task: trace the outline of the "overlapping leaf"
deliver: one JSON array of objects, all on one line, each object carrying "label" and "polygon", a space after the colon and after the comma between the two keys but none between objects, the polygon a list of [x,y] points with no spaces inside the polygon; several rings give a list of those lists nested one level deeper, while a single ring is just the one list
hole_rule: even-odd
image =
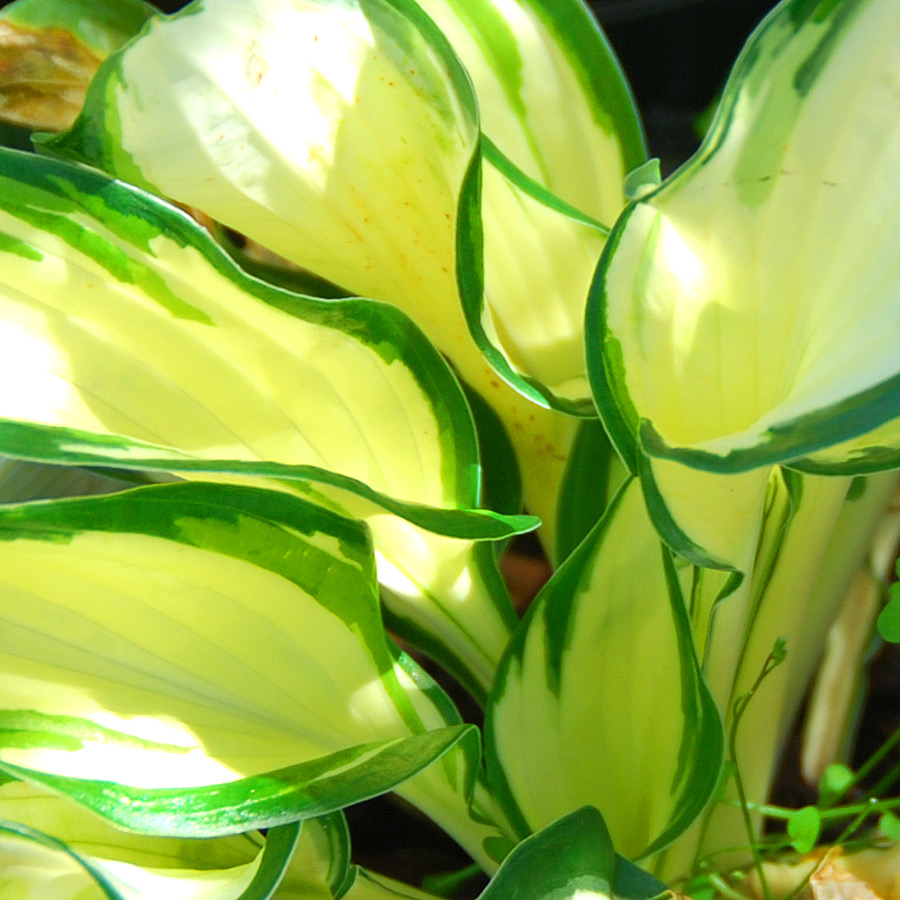
[{"label": "overlapping leaf", "polygon": [[536,402],[583,414],[594,414],[586,391],[582,341],[583,307],[591,272],[603,246],[605,231],[598,223],[612,224],[624,206],[624,174],[644,160],[639,121],[625,81],[598,25],[580,4],[571,2],[503,4],[490,0],[467,4],[451,0],[426,0],[422,5],[447,37],[475,85],[481,127],[487,137],[481,201],[472,200],[484,236],[485,296],[474,290],[463,297],[471,330],[494,369]]},{"label": "overlapping leaf", "polygon": [[[752,803],[765,803],[783,746],[793,726],[840,603],[866,555],[873,533],[896,490],[897,474],[888,472],[855,481],[843,478],[793,475],[775,480],[756,565],[742,586],[712,611],[703,669],[720,708],[731,716],[735,700],[747,692],[759,676],[776,640],[785,642],[785,660],[766,677],[742,715],[736,746],[745,793]],[[703,852],[711,852],[741,844],[747,829],[737,805],[724,803],[712,810],[705,832]],[[732,786],[726,796],[736,799]],[[678,869],[672,859],[670,873]],[[682,870],[691,861],[682,859]]]},{"label": "overlapping leaf", "polygon": [[[464,278],[462,302],[474,337],[492,368],[536,404],[591,418],[595,415],[585,372],[583,341],[584,306],[594,269],[605,242],[607,229],[573,208],[562,204],[521,173],[487,141],[483,171],[483,197],[476,215],[462,221],[470,228],[477,228],[483,237],[483,255],[461,256],[461,268],[468,272],[484,270],[484,282]],[[462,242],[463,249],[474,242]]]},{"label": "overlapping leaf", "polygon": [[380,621],[371,549],[362,526],[282,493],[229,486],[178,483],[104,497],[11,506],[0,510],[0,554],[3,558],[0,763],[15,776],[62,792],[126,827],[149,833],[203,836],[268,827],[327,812],[396,786],[462,741],[446,762],[427,769],[403,791],[480,856],[480,840],[492,830],[469,819],[467,807],[479,751],[447,700],[412,663],[391,653]]},{"label": "overlapping leaf", "polygon": [[[617,849],[629,858],[659,850],[683,832],[705,807],[715,787],[723,751],[721,723],[714,702],[699,674],[687,612],[669,551],[663,548],[647,517],[638,483],[632,480],[614,499],[601,521],[545,587],[516,636],[502,668],[488,710],[486,733],[489,768],[495,787],[524,832],[537,829],[584,804],[592,804],[602,811]],[[553,760],[553,779],[546,778],[548,761]]]},{"label": "overlapping leaf", "polygon": [[[59,900],[141,900],[153,893],[175,900],[262,900],[272,895],[296,846],[299,824],[271,830],[268,837],[239,835],[208,841],[142,837],[112,828],[102,820],[61,798],[16,781],[0,786],[0,878],[6,896],[13,900],[45,894]],[[323,829],[313,820],[304,828],[303,845],[305,861],[310,864],[310,850],[317,851]],[[307,878],[307,899],[331,897],[326,891],[328,869],[324,866],[326,879]]]},{"label": "overlapping leaf", "polygon": [[625,80],[602,32],[582,4],[568,0],[556,0],[552,3],[530,0],[514,6],[490,0],[474,3],[457,0],[424,0],[419,4],[434,19],[462,61],[475,86],[483,132],[515,165],[553,194],[607,225],[617,218],[624,200],[622,188],[625,173],[643,161],[644,153],[639,121]]},{"label": "overlapping leaf", "polygon": [[[282,292],[244,276],[190,220],[146,194],[74,166],[8,152],[0,161],[3,190],[0,367],[9,389],[0,394],[0,452],[47,461],[199,473],[218,478],[267,477],[369,520],[381,554],[402,576],[407,603],[396,610],[442,646],[464,679],[484,691],[508,637],[511,608],[487,562],[474,560],[471,539],[502,538],[534,523],[478,510],[479,468],[474,429],[465,399],[445,363],[416,328],[395,308],[360,300],[320,301]],[[423,528],[467,541],[427,535]]]},{"label": "overlapping leaf", "polygon": [[[753,553],[753,520],[758,521],[768,478],[751,472],[780,462],[845,475],[896,465],[900,400],[897,346],[900,270],[894,249],[900,209],[895,173],[900,162],[898,99],[893,77],[900,54],[900,9],[888,0],[849,0],[841,3],[788,0],[758,30],[736,65],[709,136],[696,157],[658,190],[630,207],[615,228],[596,282],[589,314],[589,363],[598,404],[619,448],[630,462],[645,455],[644,474],[652,488],[655,521],[698,560],[745,568]],[[836,242],[835,223],[847,224]]]},{"label": "overlapping leaf", "polygon": [[9,900],[24,900],[49,890],[55,900],[142,900],[151,895],[173,900],[347,900],[433,899],[431,895],[351,865],[349,835],[343,815],[336,814],[270,830],[265,838],[255,833],[203,840],[152,838],[117,830],[65,800],[24,784],[12,782],[0,788],[0,882]]},{"label": "overlapping leaf", "polygon": [[619,900],[640,900],[657,895],[664,890],[664,885],[615,853],[603,819],[595,808],[587,806],[566,815],[520,843],[509,855],[494,878],[480,896],[478,900],[506,900],[509,896],[528,900],[590,900],[594,898],[615,898]]},{"label": "overlapping leaf", "polygon": [[[559,188],[610,216],[619,210],[623,171],[640,153],[639,131],[626,88],[604,43],[582,9],[568,2],[555,12],[531,3],[514,16],[487,2],[462,9],[450,4],[427,5],[472,69],[488,129],[542,187],[549,205],[489,165],[482,197],[478,105],[465,72],[445,36],[408,0],[362,0],[351,4],[312,0],[300,4],[263,0],[239,6],[208,0],[191,5],[191,14],[160,22],[103,68],[81,120],[68,135],[47,145],[202,210],[285,257],[356,293],[394,303],[409,312],[468,382],[495,408],[511,435],[524,473],[526,504],[550,526],[556,512],[552,488],[560,479],[576,425],[541,407],[549,404],[589,414],[579,321],[602,234],[560,210],[548,190]],[[578,165],[554,153],[563,136],[543,123],[567,106],[567,123],[588,142],[569,142],[585,154]],[[553,252],[534,255],[535,237],[549,228],[554,233]],[[563,23],[585,25],[583,50],[563,35]],[[614,87],[599,109],[601,71]],[[543,331],[527,325],[541,311]],[[516,228],[506,214],[518,207]],[[482,271],[482,235],[488,243]]]}]

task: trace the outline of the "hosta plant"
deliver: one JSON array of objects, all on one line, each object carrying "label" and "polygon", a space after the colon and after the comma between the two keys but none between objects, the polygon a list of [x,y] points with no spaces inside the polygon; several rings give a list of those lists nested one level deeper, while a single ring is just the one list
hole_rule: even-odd
[{"label": "hosta plant", "polygon": [[[894,0],[784,0],[759,27],[736,63],[700,150],[665,182],[647,155],[630,91],[601,31],[578,0],[197,0],[170,17],[137,0],[21,0],[4,12],[5,54],[36,45],[58,77],[0,83],[36,151],[0,150],[0,454],[4,456],[0,532],[0,883],[9,898],[428,898],[451,881],[405,884],[355,865],[344,808],[393,791],[448,833],[485,877],[481,898],[651,897],[667,886],[725,886],[724,875],[753,863],[767,892],[762,813],[787,818],[787,845],[807,853],[859,774],[831,766],[819,805],[794,813],[766,807],[778,760],[837,614],[851,617],[859,577],[891,563],[883,525],[900,469],[900,89],[900,8]],[[536,529],[554,573],[524,617],[515,612],[497,563],[512,537]],[[484,711],[465,720],[445,688],[452,682]],[[836,707],[816,733],[848,731],[849,719]],[[67,121],[29,113],[34,95]]]}]

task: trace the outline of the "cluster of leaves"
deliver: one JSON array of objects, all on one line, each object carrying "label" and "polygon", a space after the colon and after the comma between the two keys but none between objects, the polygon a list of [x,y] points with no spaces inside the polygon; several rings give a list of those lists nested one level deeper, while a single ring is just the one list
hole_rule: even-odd
[{"label": "cluster of leaves", "polygon": [[[481,898],[649,897],[676,879],[748,863],[748,840],[763,868],[758,834],[777,758],[820,657],[826,634],[859,575],[881,567],[882,523],[896,490],[900,455],[899,303],[900,8],[894,0],[783,0],[740,55],[699,153],[665,183],[646,158],[638,116],[611,49],[579,0],[196,0],[171,17],[139,1],[21,0],[6,11],[6,28],[33,47],[71,105],[81,78],[84,107],[66,131],[31,135],[38,153],[0,149],[0,447],[8,504],[0,509],[0,881],[9,896],[209,899],[429,897],[352,864],[344,807],[393,790],[444,828],[491,878]],[[538,526],[555,573],[520,622],[497,569],[505,542]],[[484,709],[483,729],[463,722],[452,700],[390,637],[395,634],[454,677]],[[793,847],[811,848],[827,805],[787,817]],[[54,91],[38,76],[5,97],[53,107]],[[833,730],[846,732],[846,716],[831,710]]]}]

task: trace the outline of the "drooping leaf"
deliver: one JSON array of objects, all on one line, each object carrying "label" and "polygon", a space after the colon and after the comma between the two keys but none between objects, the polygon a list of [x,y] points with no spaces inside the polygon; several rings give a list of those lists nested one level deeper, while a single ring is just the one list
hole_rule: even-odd
[{"label": "drooping leaf", "polygon": [[[475,560],[471,540],[509,536],[536,523],[528,517],[504,517],[478,508],[480,483],[476,436],[464,396],[447,365],[419,331],[399,310],[364,300],[324,301],[287,293],[244,276],[191,220],[154,198],[124,184],[69,164],[8,152],[0,160],[3,209],[0,213],[0,371],[9,382],[26,386],[0,397],[0,452],[46,462],[145,469],[232,480],[262,477],[370,521],[382,559],[384,580],[402,578],[403,590],[390,593],[398,614],[443,647],[462,679],[484,694],[509,635],[512,609],[489,562]],[[452,536],[448,541],[425,533],[422,528]]]},{"label": "drooping leaf", "polygon": [[[420,505],[474,507],[479,483],[465,460],[473,455],[474,433],[460,391],[416,328],[390,308],[361,301],[325,302],[268,288],[242,275],[187,218],[149,196],[100,175],[56,162],[9,152],[2,156],[3,212],[3,375],[20,379],[28,388],[3,395],[2,417],[52,426],[127,436],[149,448],[108,453],[112,465],[142,464],[154,446],[174,448],[171,458],[282,461],[285,478],[291,466],[315,466],[380,488],[386,496]],[[376,425],[390,423],[390,455]]]},{"label": "drooping leaf", "polygon": [[102,897],[112,900],[141,900],[152,895],[174,900],[263,900],[276,896],[282,900],[331,900],[339,895],[349,867],[349,842],[343,816],[331,816],[268,830],[267,838],[251,833],[205,840],[149,837],[118,830],[66,800],[19,782],[0,787],[0,881],[9,900],[39,896],[41,890],[52,891],[53,900],[91,900]]},{"label": "drooping leaf", "polygon": [[492,830],[469,819],[467,808],[478,757],[477,740],[460,723],[451,704],[420,670],[389,648],[380,620],[371,549],[364,527],[283,493],[228,486],[183,483],[145,488],[111,496],[6,507],[0,510],[0,554],[3,558],[0,759],[7,771],[65,793],[127,827],[156,832],[214,834],[284,822],[329,811],[398,784],[458,743],[445,761],[430,767],[400,790],[480,855],[481,834]]},{"label": "drooping leaf", "polygon": [[[542,405],[556,404],[588,413],[580,335],[581,309],[603,236],[539,201],[498,173],[487,174],[482,202],[478,106],[467,75],[445,37],[411,0],[360,0],[356,2],[259,0],[237,6],[216,0],[192,3],[190,13],[159,22],[101,70],[81,119],[67,135],[44,145],[202,210],[297,264],[353,292],[395,304],[409,313],[467,381],[496,410],[513,440],[522,466],[526,505],[552,529],[555,512],[554,486],[559,480],[576,426]],[[630,106],[611,117],[629,137],[621,137],[604,111],[585,112],[585,92],[599,97],[599,71],[610,82],[613,107],[624,103],[621,76],[590,25],[584,56],[605,61],[593,74],[562,34],[562,19],[590,20],[567,2],[558,15],[536,7],[525,14],[540,40],[527,79],[532,84],[549,59],[557,68],[542,114],[567,102],[564,85],[578,91],[576,116],[607,148],[599,160],[585,150],[585,169],[601,166],[600,182],[616,184],[637,132]],[[536,231],[551,228],[559,252],[535,256],[526,297],[519,296],[516,255],[527,275]],[[553,333],[517,328],[518,311],[546,310],[554,298]],[[505,212],[522,206],[523,246],[499,253],[510,225]],[[516,113],[506,121],[522,135],[542,130]],[[515,28],[501,19],[493,40],[519,42]],[[480,261],[483,234],[489,243],[484,272]],[[511,70],[503,75],[512,91],[518,78]],[[470,333],[470,324],[486,339],[478,343]]]},{"label": "drooping leaf", "polygon": [[[110,746],[128,742],[129,734],[106,732],[98,739],[90,721],[43,717],[27,711],[13,711],[3,716],[8,735],[0,741],[0,763],[5,773],[71,798],[120,826],[141,833],[190,838],[220,837],[242,830],[270,828],[328,814],[386,792],[442,756],[466,735],[464,726],[450,727],[393,741],[363,744],[292,766],[224,783],[169,788],[134,786],[105,780],[101,771],[90,780],[47,773],[1,762],[4,755],[19,757],[24,749],[26,761],[34,756],[42,757],[46,750],[63,749],[75,754],[75,742],[82,740],[82,750],[91,737],[102,747],[89,747],[84,755],[112,756]],[[147,756],[161,753],[185,754],[184,748],[148,743],[129,748],[146,751]],[[177,759],[172,767],[172,776],[177,779]],[[125,769],[120,777],[129,777]]]},{"label": "drooping leaf", "polygon": [[[633,480],[619,492],[598,524],[546,585],[516,636],[501,669],[486,720],[486,753],[493,786],[524,833],[540,828],[587,802],[601,810],[618,851],[631,858],[660,849],[677,837],[703,811],[715,787],[723,755],[723,735],[720,717],[699,671],[686,610],[669,551],[661,546],[644,508],[638,483]],[[553,760],[553,778],[547,778],[548,760]]]}]

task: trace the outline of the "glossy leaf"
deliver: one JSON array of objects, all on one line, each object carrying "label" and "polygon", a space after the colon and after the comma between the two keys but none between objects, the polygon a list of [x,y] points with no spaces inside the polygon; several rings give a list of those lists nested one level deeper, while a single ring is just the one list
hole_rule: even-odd
[{"label": "glossy leaf", "polygon": [[443,348],[465,334],[455,299],[455,241],[457,194],[475,153],[478,137],[477,112],[466,75],[441,35],[413,2],[374,0],[338,4],[327,0],[257,0],[236,6],[217,0],[202,0],[183,14],[160,21],[103,68],[81,119],[69,134],[48,144],[52,150],[83,159],[156,192],[198,208],[286,258],[354,292],[403,305],[415,302],[430,310],[429,333]]},{"label": "glossy leaf", "polygon": [[504,862],[486,889],[480,895],[479,900],[503,900],[512,896],[524,900],[587,900],[591,898],[613,898],[616,859],[608,832],[599,813],[593,807],[584,807],[551,824],[518,845]]},{"label": "glossy leaf", "polygon": [[[785,660],[765,677],[742,714],[735,743],[746,797],[754,805],[767,802],[780,754],[807,694],[808,685],[819,662],[826,637],[842,601],[866,555],[884,511],[895,493],[897,474],[883,473],[854,484],[850,479],[789,474],[784,478],[774,477],[755,564],[737,588],[713,607],[704,647],[703,671],[729,726],[736,700],[747,693],[758,679],[776,642],[785,643]],[[737,805],[734,785],[724,785],[722,797],[729,801],[712,808],[706,824],[702,852],[714,853],[746,841],[746,825]],[[666,877],[674,877],[690,867],[695,851],[688,844],[671,849],[666,860]],[[752,820],[761,826],[761,816],[753,813]]]},{"label": "glossy leaf", "polygon": [[[190,838],[216,837],[250,829],[266,829],[333,812],[385,793],[444,754],[464,737],[466,729],[460,725],[390,742],[363,744],[292,766],[230,782],[206,785],[165,788],[129,785],[105,780],[101,769],[89,780],[56,775],[0,762],[5,773],[71,798],[120,826],[140,833]],[[98,757],[114,757],[116,745],[129,742],[129,734],[110,732],[98,737],[89,720],[34,715],[28,711],[13,711],[3,717],[10,735],[0,742],[0,756],[38,760],[54,749],[76,754],[74,740],[92,741],[101,747],[86,748],[88,758],[92,748]],[[185,750],[177,745],[132,744],[147,757],[160,753],[185,754]],[[171,776],[177,780],[178,759],[171,768]],[[90,766],[89,759],[80,765]]]},{"label": "glossy leaf", "polygon": [[152,892],[169,900],[293,900],[388,900],[396,897],[433,900],[431,895],[349,864],[349,835],[343,817],[336,815],[270,830],[267,840],[251,833],[204,840],[153,838],[117,830],[66,801],[22,784],[10,784],[0,789],[0,881],[9,900],[29,900],[47,884],[56,900],[142,900]]},{"label": "glossy leaf", "polygon": [[107,497],[8,507],[0,510],[3,640],[0,656],[3,735],[0,757],[6,770],[68,794],[126,827],[165,833],[219,834],[320,814],[397,785],[460,741],[446,761],[428,769],[400,790],[480,855],[480,836],[492,829],[469,820],[467,806],[478,758],[477,744],[448,701],[419,669],[390,650],[380,620],[371,551],[363,527],[282,493],[216,485],[182,484],[147,488]]},{"label": "glossy leaf", "polygon": [[531,0],[513,5],[491,0],[422,0],[421,6],[434,19],[459,56],[473,82],[478,101],[481,126],[488,138],[531,179],[593,218],[610,225],[620,213],[624,198],[622,189],[625,173],[644,160],[641,128],[628,85],[604,35],[583,5],[573,0]]},{"label": "glossy leaf", "polygon": [[145,837],[118,830],[63,799],[18,782],[0,787],[0,881],[9,900],[24,900],[49,889],[56,900],[107,898],[114,900],[141,900],[149,895],[184,900],[266,900],[275,895],[281,900],[329,900],[338,895],[348,869],[348,836],[341,816],[333,816],[269,830],[266,840],[260,834],[243,834],[207,840]]},{"label": "glossy leaf", "polygon": [[[3,156],[3,337],[5,372],[18,375],[28,389],[3,396],[2,415],[52,426],[131,436],[136,444],[175,448],[169,456],[246,461],[270,458],[288,465],[315,466],[383,488],[386,495],[420,505],[469,507],[477,498],[478,478],[466,465],[466,456],[474,456],[474,434],[462,396],[446,368],[410,322],[388,307],[357,300],[324,302],[275,290],[243,276],[191,221],[169,207],[125,185],[72,166],[9,152]],[[153,451],[118,453],[123,468]],[[365,378],[366,398],[354,399],[355,390]],[[390,430],[390,453],[377,425]],[[410,459],[399,452],[409,445]]]},{"label": "glossy leaf", "polygon": [[[0,398],[0,453],[49,462],[144,469],[231,480],[263,477],[368,521],[375,533],[385,581],[403,576],[403,592],[392,590],[398,616],[411,620],[454,660],[459,676],[484,693],[509,634],[512,609],[489,564],[474,559],[471,540],[501,538],[534,526],[534,519],[479,511],[479,466],[475,432],[463,394],[445,362],[413,324],[397,309],[363,300],[323,301],[283,292],[243,275],[192,221],[147,194],[79,167],[9,152],[0,159],[2,271],[0,278],[0,372],[28,387]],[[466,540],[440,540],[421,528]]]},{"label": "glossy leaf", "polygon": [[[618,851],[631,858],[661,849],[684,831],[706,806],[715,787],[724,752],[720,717],[698,669],[687,615],[670,552],[662,546],[645,513],[639,485],[634,480],[619,492],[598,524],[542,591],[512,643],[487,710],[486,747],[491,782],[524,833],[540,828],[587,802],[601,810]],[[552,760],[553,779],[546,777]]]},{"label": "glossy leaf", "polygon": [[599,520],[608,503],[625,479],[627,473],[604,431],[601,423],[596,420],[583,420],[577,436],[558,497],[559,521],[555,559],[559,561],[566,559]]},{"label": "glossy leaf", "polygon": [[[698,561],[744,569],[752,555],[752,521],[765,497],[765,480],[742,474],[781,462],[828,474],[855,474],[895,466],[900,445],[900,379],[895,348],[900,271],[892,237],[898,226],[895,170],[900,162],[898,99],[892,80],[900,54],[900,9],[889,0],[787,0],[758,29],[734,68],[709,134],[697,155],[657,190],[630,206],[614,229],[593,290],[588,317],[588,354],[594,393],[614,441],[626,459],[652,478],[654,494],[670,515],[653,514],[660,527],[680,534],[679,552],[692,553]],[[839,243],[834,241],[835,222],[853,223]],[[734,492],[730,516],[724,493]],[[737,475],[726,483],[714,473]]]},{"label": "glossy leaf", "polygon": [[[467,225],[484,235],[484,285],[460,279],[469,326],[492,368],[534,402],[581,415],[594,416],[587,389],[583,355],[583,311],[587,290],[607,229],[624,207],[624,174],[645,159],[640,125],[625,79],[599,27],[581,3],[567,1],[506,4],[493,1],[426,0],[421,5],[436,22],[458,54],[474,84],[481,127],[485,134],[482,197],[462,197],[473,209],[460,220],[462,249],[480,240],[465,233]],[[482,260],[463,259],[462,272],[479,270]]]},{"label": "glossy leaf", "polygon": [[[585,370],[583,339],[584,306],[595,268],[606,239],[607,229],[572,207],[567,206],[525,176],[485,139],[485,157],[481,185],[483,197],[467,199],[474,210],[460,220],[462,230],[477,229],[484,251],[460,256],[460,269],[469,273],[483,269],[483,280],[468,277],[461,280],[462,300],[471,332],[487,360],[498,374],[537,404],[580,416],[595,417]],[[460,248],[477,247],[477,238],[462,234]],[[463,188],[471,193],[471,183]]]},{"label": "glossy leaf", "polygon": [[[588,414],[580,336],[581,311],[601,241],[596,231],[537,201],[501,176],[487,175],[482,203],[478,107],[468,77],[446,39],[410,0],[358,0],[354,2],[260,0],[237,7],[218,0],[205,0],[191,5],[189,14],[162,21],[103,68],[89,98],[85,114],[68,135],[44,145],[204,211],[293,262],[353,292],[395,304],[409,313],[473,388],[496,410],[513,440],[523,472],[526,505],[552,529],[555,512],[554,486],[559,482],[576,426],[542,405],[557,404]],[[563,82],[574,84],[586,77],[555,44],[553,14],[527,12],[547,46],[534,52],[557,62]],[[520,294],[517,270],[533,251],[536,232],[550,226],[563,253],[535,256],[527,297]],[[547,320],[555,332],[537,334],[516,324],[519,310],[534,311],[551,296],[558,308]],[[508,208],[524,205],[522,248],[515,241],[501,253]],[[621,98],[621,75],[615,69],[611,96]],[[600,180],[616,183],[622,160]],[[482,268],[483,234],[490,254]],[[612,141],[613,157],[621,155],[617,136]],[[556,365],[551,349],[561,349]]]},{"label": "glossy leaf", "polygon": [[602,818],[595,808],[586,806],[559,819],[517,845],[504,862],[488,886],[479,896],[479,900],[506,900],[509,896],[527,900],[586,900],[597,897],[619,900],[644,900],[664,892],[665,885],[614,852],[610,838]]}]

